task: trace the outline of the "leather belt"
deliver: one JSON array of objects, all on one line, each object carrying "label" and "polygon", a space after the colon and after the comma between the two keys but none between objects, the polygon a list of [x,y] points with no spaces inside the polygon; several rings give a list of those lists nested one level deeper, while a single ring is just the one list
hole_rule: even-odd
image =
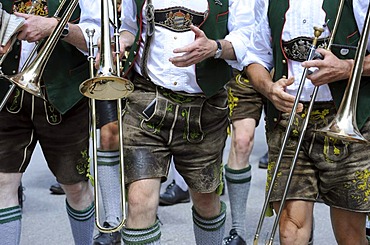
[{"label": "leather belt", "polygon": [[172,8],[160,9],[155,10],[155,24],[166,28],[176,32],[184,32],[190,30],[190,25],[200,26],[203,23],[208,12],[198,12],[182,7],[170,7]]},{"label": "leather belt", "polygon": [[[312,38],[308,37],[299,37],[286,41],[282,41],[283,50],[288,59],[301,62],[306,61],[310,48],[312,44]],[[325,48],[328,44],[328,39],[326,38],[320,38],[317,43],[317,47],[320,48]]]}]

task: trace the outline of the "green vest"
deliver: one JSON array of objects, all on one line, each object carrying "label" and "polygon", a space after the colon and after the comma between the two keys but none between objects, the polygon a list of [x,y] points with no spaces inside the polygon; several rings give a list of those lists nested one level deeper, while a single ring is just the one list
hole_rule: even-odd
[{"label": "green vest", "polygon": [[[283,76],[288,76],[288,67],[280,45],[282,29],[285,22],[285,15],[289,6],[289,1],[270,1],[268,12],[268,16],[271,30],[274,62],[275,72],[273,80],[276,81]],[[357,46],[360,37],[354,15],[352,5],[352,1],[345,1],[345,3],[336,35],[334,38],[334,43],[346,45]],[[358,99],[357,114],[356,120],[359,128],[362,127],[370,115],[370,88],[369,77],[363,77],[361,81],[360,90]],[[337,108],[339,108],[348,80],[344,80],[331,83],[329,85],[334,102]],[[328,22],[328,26],[332,31],[334,24],[338,7],[333,8],[332,6],[339,6],[339,0],[325,0],[323,4],[323,8],[327,14],[326,16],[326,20],[331,20]],[[280,113],[269,100],[267,106],[267,123],[268,129],[272,130],[276,125],[279,120]],[[333,47],[331,51],[340,59],[353,59],[355,55],[355,51],[351,50],[344,56],[340,53],[340,49]]]},{"label": "green vest", "polygon": [[[59,41],[52,53],[47,63],[42,76],[42,81],[46,88],[46,93],[48,101],[60,112],[63,114],[71,108],[83,98],[83,96],[79,91],[79,85],[85,80],[89,78],[89,68],[87,58],[78,49],[64,41]],[[18,40],[2,65],[2,71],[8,75],[13,75],[17,73],[19,64],[21,42]],[[53,16],[61,1],[55,0],[48,0],[47,4],[49,16]],[[0,79],[0,97],[1,99],[8,89],[9,83],[4,79]],[[5,0],[0,0],[3,5],[3,9],[12,13],[13,1]],[[69,21],[72,23],[79,23],[80,9],[78,6]],[[68,0],[59,15],[60,16],[63,14],[70,0]]]},{"label": "green vest", "polygon": [[[209,58],[197,64],[196,65],[196,76],[198,84],[208,98],[218,92],[232,77],[232,70],[225,60],[220,59]],[[206,20],[200,28],[204,31],[208,38],[215,40],[218,39],[223,39],[228,34],[228,30],[227,26],[228,22],[228,0],[221,0],[222,4],[223,5],[217,4],[213,1],[208,0],[209,6],[209,13]],[[128,76],[132,69],[134,62],[138,57],[139,44],[141,40],[142,27],[141,23],[143,18],[142,13],[142,9],[146,0],[135,0],[137,8],[138,30],[134,44],[131,48],[129,56],[125,64],[125,72],[124,76]]]}]

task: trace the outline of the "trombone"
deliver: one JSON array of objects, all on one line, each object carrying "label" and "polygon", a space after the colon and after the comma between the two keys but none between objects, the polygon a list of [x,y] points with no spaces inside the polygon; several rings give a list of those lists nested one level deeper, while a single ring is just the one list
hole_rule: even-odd
[{"label": "trombone", "polygon": [[[8,79],[11,83],[11,84],[8,90],[0,104],[0,111],[2,110],[5,105],[15,89],[17,85],[13,83]],[[1,69],[1,66],[10,52],[12,51],[12,48],[15,43],[17,39],[16,35],[14,35],[11,39],[11,43],[9,48],[6,53],[3,54],[0,59],[0,76],[4,75]],[[41,44],[41,42],[38,42],[31,52],[21,70],[23,72],[24,68],[28,66],[33,56],[35,55]],[[58,7],[53,16],[53,17],[57,17],[62,9],[66,1],[67,0],[63,0],[59,6]],[[37,0],[33,1],[32,5],[29,10],[27,14],[32,14],[36,6],[39,4]]]},{"label": "trombone", "polygon": [[359,88],[361,81],[361,76],[363,69],[364,58],[366,54],[367,45],[369,36],[369,31],[370,29],[369,24],[370,20],[369,13],[370,5],[369,5],[363,28],[362,33],[355,56],[354,60],[355,62],[353,67],[351,73],[342,101],[338,110],[337,114],[330,124],[323,128],[316,131],[327,136],[339,139],[343,141],[367,144],[369,144],[370,142],[362,136],[357,126],[356,117],[356,110]]},{"label": "trombone", "polygon": [[[72,0],[67,7],[63,15],[60,19],[58,23],[52,33],[45,42],[41,49],[38,53],[34,60],[31,62],[33,55],[37,50],[40,45],[40,41],[32,51],[30,56],[27,59],[25,64],[22,68],[21,72],[13,76],[8,76],[1,73],[0,76],[6,79],[13,84],[6,95],[1,104],[0,110],[3,107],[10,96],[16,85],[19,87],[35,96],[46,100],[45,96],[42,92],[40,83],[41,81],[41,76],[48,61],[52,52],[56,45],[65,26],[68,22],[78,4],[78,0]],[[60,13],[59,12],[62,8],[66,1],[64,0],[59,6],[56,12]]]},{"label": "trombone", "polygon": [[[117,6],[116,0],[112,0],[113,6],[113,19],[111,22],[109,16],[108,0],[101,0],[102,11],[101,14],[101,57],[98,71],[95,78],[93,72],[94,67],[93,62],[93,47],[92,40],[93,30],[86,30],[89,36],[89,53],[90,74],[91,78],[86,80],[80,84],[80,92],[85,96],[90,98],[91,104],[92,139],[93,154],[92,158],[94,169],[94,197],[96,217],[95,222],[98,229],[102,232],[109,233],[121,230],[126,220],[125,195],[125,184],[123,170],[124,170],[123,151],[122,108],[122,103],[121,99],[128,96],[132,92],[134,87],[130,80],[120,77],[120,61],[119,56],[120,52],[118,27]],[[99,202],[98,179],[97,149],[96,124],[96,113],[95,100],[117,100],[118,129],[119,131],[119,158],[121,173],[121,200],[122,218],[120,222],[116,227],[106,228],[100,224]],[[113,61],[110,38],[110,22],[114,27],[115,61],[115,68],[113,65]]]},{"label": "trombone", "polygon": [[[292,111],[289,117],[289,120],[278,157],[275,166],[275,168],[262,210],[255,234],[253,244],[258,245],[258,242],[263,223],[267,210],[272,192],[278,173],[286,146],[291,132],[299,102],[300,97],[302,93],[305,81],[309,71],[306,67],[302,75],[295,100],[293,106]],[[294,154],[287,179],[286,184],[277,214],[272,227],[271,233],[266,244],[271,245],[273,244],[274,238],[277,228],[285,203],[290,185],[302,142],[305,135],[311,113],[317,94],[319,86],[315,86],[311,96],[311,99],[301,128],[301,132],[298,139],[297,148]],[[314,27],[314,38],[308,54],[307,60],[311,60],[317,58],[317,54],[315,53],[317,41],[319,37],[324,30],[323,28]],[[333,29],[327,49],[330,50],[332,44],[337,31],[345,0],[341,0],[338,9]]]}]

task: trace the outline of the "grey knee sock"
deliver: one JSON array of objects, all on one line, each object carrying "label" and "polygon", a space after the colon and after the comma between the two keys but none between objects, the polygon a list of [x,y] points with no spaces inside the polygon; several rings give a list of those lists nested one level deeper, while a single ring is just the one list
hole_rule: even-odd
[{"label": "grey knee sock", "polygon": [[228,165],[225,165],[225,179],[226,179],[231,211],[232,223],[232,228],[236,230],[239,236],[246,240],[246,222],[245,224],[246,216],[246,209],[248,196],[250,187],[251,175],[251,164],[246,168],[238,170],[229,169]]},{"label": "grey knee sock", "polygon": [[92,203],[89,207],[84,210],[80,211],[75,210],[69,205],[67,201],[66,202],[66,207],[70,223],[75,245],[91,245],[93,241],[93,239],[95,212],[94,204]]},{"label": "grey knee sock", "polygon": [[5,209],[0,209],[0,228],[1,240],[1,244],[10,244],[17,245],[20,243],[21,227],[21,223],[22,213],[20,206],[13,206],[15,207],[3,208]]},{"label": "grey knee sock", "polygon": [[196,243],[198,245],[209,245],[222,244],[224,233],[225,228],[226,210],[226,204],[221,201],[221,207],[220,214],[213,218],[208,219],[203,218],[195,211],[194,206],[192,210],[193,212],[193,225]]},{"label": "grey knee sock", "polygon": [[104,220],[113,226],[117,226],[120,222],[122,218],[121,206],[121,180],[119,160],[119,151],[101,151],[97,150],[98,170],[98,176],[101,193],[102,201],[106,218]]},{"label": "grey knee sock", "polygon": [[123,228],[122,231],[122,238],[124,242],[125,245],[159,245],[160,243],[161,232],[160,229],[159,220],[157,220],[152,226],[144,229],[137,229]]}]

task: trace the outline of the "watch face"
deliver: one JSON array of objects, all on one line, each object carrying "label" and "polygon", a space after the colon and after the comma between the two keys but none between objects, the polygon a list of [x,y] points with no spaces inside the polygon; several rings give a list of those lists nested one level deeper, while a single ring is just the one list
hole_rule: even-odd
[{"label": "watch face", "polygon": [[69,27],[68,23],[67,23],[63,30],[61,35],[62,37],[66,37],[69,33]]},{"label": "watch face", "polygon": [[222,53],[222,47],[220,42],[218,41],[220,40],[216,40],[217,46],[217,48],[214,58],[220,58],[220,57]]},{"label": "watch face", "polygon": [[215,58],[219,58],[221,56],[222,50],[219,49],[216,51]]}]

